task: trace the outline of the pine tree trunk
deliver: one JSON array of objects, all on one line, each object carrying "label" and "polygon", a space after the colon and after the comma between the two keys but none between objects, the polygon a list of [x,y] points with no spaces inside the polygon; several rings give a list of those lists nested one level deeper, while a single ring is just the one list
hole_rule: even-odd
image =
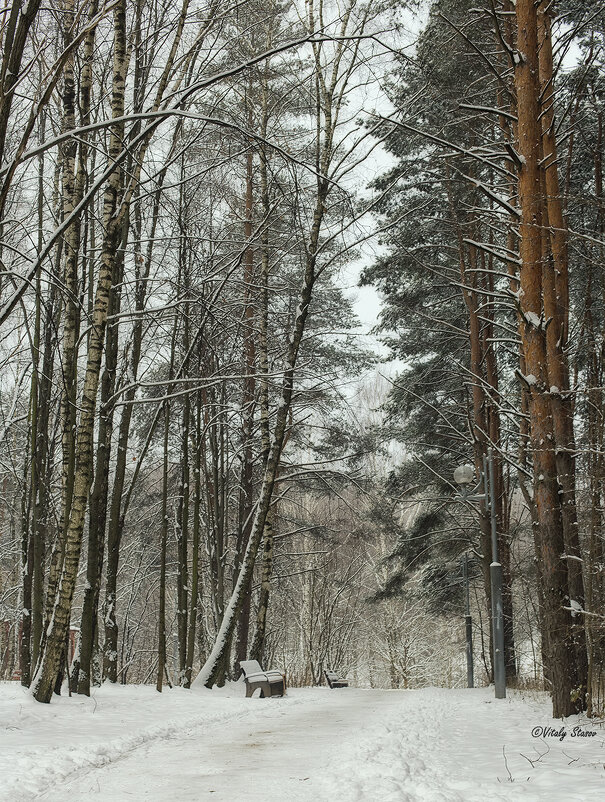
[{"label": "pine tree trunk", "polygon": [[[558,478],[561,490],[562,516],[570,598],[584,610],[585,604],[576,500],[576,472],[575,459],[576,447],[573,422],[573,400],[570,391],[569,369],[566,356],[568,341],[569,295],[567,233],[559,185],[554,115],[554,83],[550,15],[543,2],[538,9],[538,38],[541,103],[543,108],[541,116],[542,127],[543,175],[545,198],[543,214],[544,235],[543,242],[545,260],[543,274],[544,317],[550,322],[546,332],[548,367]],[[577,666],[574,683],[577,692],[583,700],[586,693],[587,671],[587,653],[583,617],[576,615],[572,623],[572,635],[575,645]]]},{"label": "pine tree trunk", "polygon": [[519,57],[515,70],[518,105],[518,123],[519,149],[523,162],[519,170],[519,205],[521,216],[520,326],[530,394],[529,398],[530,432],[534,469],[534,493],[539,523],[535,530],[542,571],[543,617],[547,642],[547,673],[551,686],[554,718],[570,715],[579,708],[572,698],[575,655],[570,636],[571,616],[564,608],[568,602],[567,567],[560,557],[565,548],[557,472],[552,414],[549,391],[545,329],[542,302],[542,196],[539,164],[542,158],[540,121],[537,22],[534,0],[516,0]]}]

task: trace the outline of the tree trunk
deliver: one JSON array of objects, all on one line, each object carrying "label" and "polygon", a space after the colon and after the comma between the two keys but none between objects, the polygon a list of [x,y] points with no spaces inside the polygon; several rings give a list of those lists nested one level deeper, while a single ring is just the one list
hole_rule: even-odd
[{"label": "tree trunk", "polygon": [[200,460],[202,451],[201,446],[202,436],[201,393],[198,393],[195,423],[195,440],[194,485],[192,546],[191,581],[190,606],[187,639],[187,649],[184,684],[187,689],[191,686],[196,636],[197,619],[200,606],[199,568],[200,532],[201,498],[202,497]]},{"label": "tree trunk", "polygon": [[143,339],[143,315],[147,294],[147,284],[152,258],[154,237],[157,226],[161,193],[161,188],[155,194],[151,218],[152,222],[146,256],[139,252],[141,233],[140,216],[135,206],[136,235],[135,260],[136,285],[135,290],[135,307],[136,315],[131,336],[130,367],[128,373],[131,383],[125,391],[119,427],[116,458],[107,535],[107,555],[105,597],[103,607],[104,642],[103,649],[103,677],[112,682],[117,682],[118,625],[116,608],[117,580],[122,532],[131,494],[130,491],[123,500],[126,474],[128,445],[133,407],[131,403],[134,399]]},{"label": "tree trunk", "polygon": [[[188,621],[188,565],[190,474],[189,454],[190,404],[189,395],[184,395],[183,400],[181,427],[181,447],[180,470],[177,511],[176,518],[177,534],[177,619],[179,676],[178,685],[184,685],[187,659]],[[183,343],[187,351],[189,346],[188,321],[188,304],[185,304],[183,323],[184,327]]]},{"label": "tree trunk", "polygon": [[[83,530],[92,474],[95,413],[111,283],[114,272],[114,260],[120,243],[121,219],[115,215],[122,179],[119,167],[113,170],[105,191],[103,205],[104,239],[88,347],[87,363],[81,402],[73,486],[73,502],[63,510],[68,523],[66,535],[64,564],[44,650],[33,684],[34,697],[41,702],[49,703],[60,669],[61,658],[68,630],[73,596],[79,564]],[[112,98],[112,114],[114,118],[123,116],[125,80],[127,62],[126,29],[126,0],[119,0],[114,9],[114,64]],[[123,134],[123,122],[113,126],[110,139],[109,162],[114,163],[122,148]]]},{"label": "tree trunk", "polygon": [[536,9],[533,0],[516,0],[519,56],[515,70],[518,105],[519,151],[523,159],[519,171],[519,206],[521,213],[520,326],[529,387],[530,433],[534,467],[534,493],[539,523],[535,530],[541,562],[545,633],[548,641],[547,671],[551,686],[554,717],[568,716],[582,707],[571,697],[574,690],[572,678],[575,673],[575,653],[570,635],[571,617],[564,607],[568,605],[567,566],[560,558],[565,548],[557,472],[552,414],[549,392],[545,328],[542,304],[542,244],[541,240],[542,208],[540,165],[542,154],[540,120],[537,24]]},{"label": "tree trunk", "polygon": [[[538,37],[543,159],[542,163],[545,200],[543,214],[544,238],[543,298],[545,319],[550,321],[546,333],[548,368],[558,480],[560,485],[561,507],[570,598],[585,609],[584,587],[576,501],[576,470],[575,459],[576,447],[573,422],[573,399],[570,390],[569,368],[566,356],[568,341],[569,296],[567,234],[559,186],[554,114],[554,83],[550,15],[543,2],[538,8]],[[572,621],[572,635],[575,647],[577,666],[574,681],[575,692],[584,698],[586,693],[587,671],[587,653],[583,617],[576,614]]]},{"label": "tree trunk", "polygon": [[[268,345],[269,311],[270,234],[270,205],[268,171],[268,148],[262,143],[259,152],[259,162],[260,190],[263,215],[263,224],[261,232],[260,267],[260,299],[258,319],[259,387],[259,392],[262,465],[266,466],[270,445],[269,400],[269,349]],[[273,522],[275,513],[273,505],[269,510],[265,524],[262,558],[261,581],[254,636],[250,656],[262,664],[264,654],[274,552],[274,537]],[[268,64],[266,67],[262,87],[262,96],[261,137],[266,141],[268,124]]]},{"label": "tree trunk", "polygon": [[[76,218],[64,234],[64,274],[63,279],[66,290],[64,294],[63,329],[63,359],[62,370],[63,384],[61,402],[62,432],[62,484],[61,515],[51,558],[47,587],[45,632],[51,620],[64,560],[67,532],[74,490],[77,419],[77,375],[79,320],[78,264],[81,232],[80,220]],[[69,139],[62,145],[61,160],[63,219],[67,219],[73,211],[77,203],[77,184],[75,166],[77,143],[76,139]],[[74,73],[75,55],[72,50],[65,63],[63,74],[63,131],[75,128],[75,84]],[[75,16],[75,5],[73,0],[65,0],[63,18],[63,43],[66,48],[70,46],[73,36],[72,28]]]},{"label": "tree trunk", "polygon": [[166,570],[168,527],[168,479],[169,465],[168,456],[169,438],[170,410],[168,402],[164,402],[164,426],[163,459],[162,502],[162,514],[160,544],[160,574],[158,620],[158,666],[156,684],[156,690],[162,693],[164,673],[167,671],[166,662]]},{"label": "tree trunk", "polygon": [[262,664],[264,654],[267,623],[267,617],[270,595],[273,564],[273,554],[274,542],[272,520],[273,522],[273,506],[269,511],[265,524],[263,539],[261,585],[258,603],[255,632],[250,652],[250,658]]},{"label": "tree trunk", "polygon": [[[236,577],[251,533],[253,504],[253,448],[252,450],[255,395],[255,335],[254,272],[254,249],[252,244],[253,222],[253,152],[251,148],[246,155],[246,186],[244,235],[246,246],[243,262],[244,303],[243,322],[243,370],[244,376],[242,402],[242,466],[240,480],[238,533],[234,571]],[[247,658],[252,589],[248,586],[238,620],[235,654],[235,676],[239,674],[239,662]],[[249,124],[252,131],[252,117],[249,113]]]},{"label": "tree trunk", "polygon": [[[79,659],[73,662],[71,679],[73,691],[90,696],[91,664],[96,637],[98,607],[105,541],[108,506],[111,447],[113,428],[114,407],[110,400],[115,391],[118,362],[118,321],[107,327],[105,351],[105,366],[101,380],[100,407],[96,464],[92,489],[90,496],[89,529],[86,581],[81,622]],[[124,248],[126,243],[127,225],[124,225],[121,248],[116,255],[114,266],[115,270],[109,302],[108,314],[111,318],[119,313],[121,304],[121,287],[124,263]]]}]

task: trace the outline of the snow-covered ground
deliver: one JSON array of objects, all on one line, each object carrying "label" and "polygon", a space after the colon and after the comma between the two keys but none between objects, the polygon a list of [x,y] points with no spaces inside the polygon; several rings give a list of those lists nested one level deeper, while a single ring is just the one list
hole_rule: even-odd
[{"label": "snow-covered ground", "polygon": [[114,802],[125,800],[228,800],[232,802],[354,802],[485,802],[489,800],[561,800],[582,802],[605,799],[605,728],[598,722],[573,718],[562,724],[551,719],[546,695],[510,693],[506,700],[495,700],[491,689],[460,690],[432,689],[417,691],[290,689],[285,699],[245,699],[241,684],[218,691],[167,690],[159,696],[151,687],[102,687],[90,698],[57,698],[48,706],[39,705],[16,683],[1,683],[0,688],[0,799],[9,802],[34,799],[76,802],[92,798]]}]

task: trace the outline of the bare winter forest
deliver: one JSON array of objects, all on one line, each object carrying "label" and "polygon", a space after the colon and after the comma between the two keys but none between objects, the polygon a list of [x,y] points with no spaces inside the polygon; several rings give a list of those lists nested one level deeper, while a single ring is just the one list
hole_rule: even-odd
[{"label": "bare winter forest", "polygon": [[[316,685],[329,667],[360,685],[388,688],[467,685],[464,609],[472,616],[475,684],[493,682],[492,565],[501,563],[504,664],[508,687],[544,687],[551,692],[555,717],[605,709],[605,191],[605,3],[579,0],[235,0],[232,4],[209,0],[3,0],[0,14],[0,680],[21,681],[43,703],[64,683],[81,695],[100,682],[222,686],[248,657],[284,668],[289,685]],[[373,287],[382,301],[372,336],[360,325],[354,283]],[[456,487],[453,469],[470,462],[478,489],[491,461],[493,504]]]}]

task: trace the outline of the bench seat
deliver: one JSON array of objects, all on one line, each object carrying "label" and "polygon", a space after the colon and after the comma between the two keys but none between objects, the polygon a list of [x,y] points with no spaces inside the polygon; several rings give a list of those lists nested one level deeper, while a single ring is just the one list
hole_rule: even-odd
[{"label": "bench seat", "polygon": [[324,670],[325,677],[328,685],[331,689],[339,688],[348,687],[348,680],[339,676],[337,673],[330,670]]},{"label": "bench seat", "polygon": [[249,660],[247,661],[240,661],[240,666],[246,685],[246,697],[251,697],[256,690],[260,689],[260,697],[284,696],[286,688],[285,679],[285,675],[281,672],[277,670],[272,670],[264,671],[256,660]]}]

